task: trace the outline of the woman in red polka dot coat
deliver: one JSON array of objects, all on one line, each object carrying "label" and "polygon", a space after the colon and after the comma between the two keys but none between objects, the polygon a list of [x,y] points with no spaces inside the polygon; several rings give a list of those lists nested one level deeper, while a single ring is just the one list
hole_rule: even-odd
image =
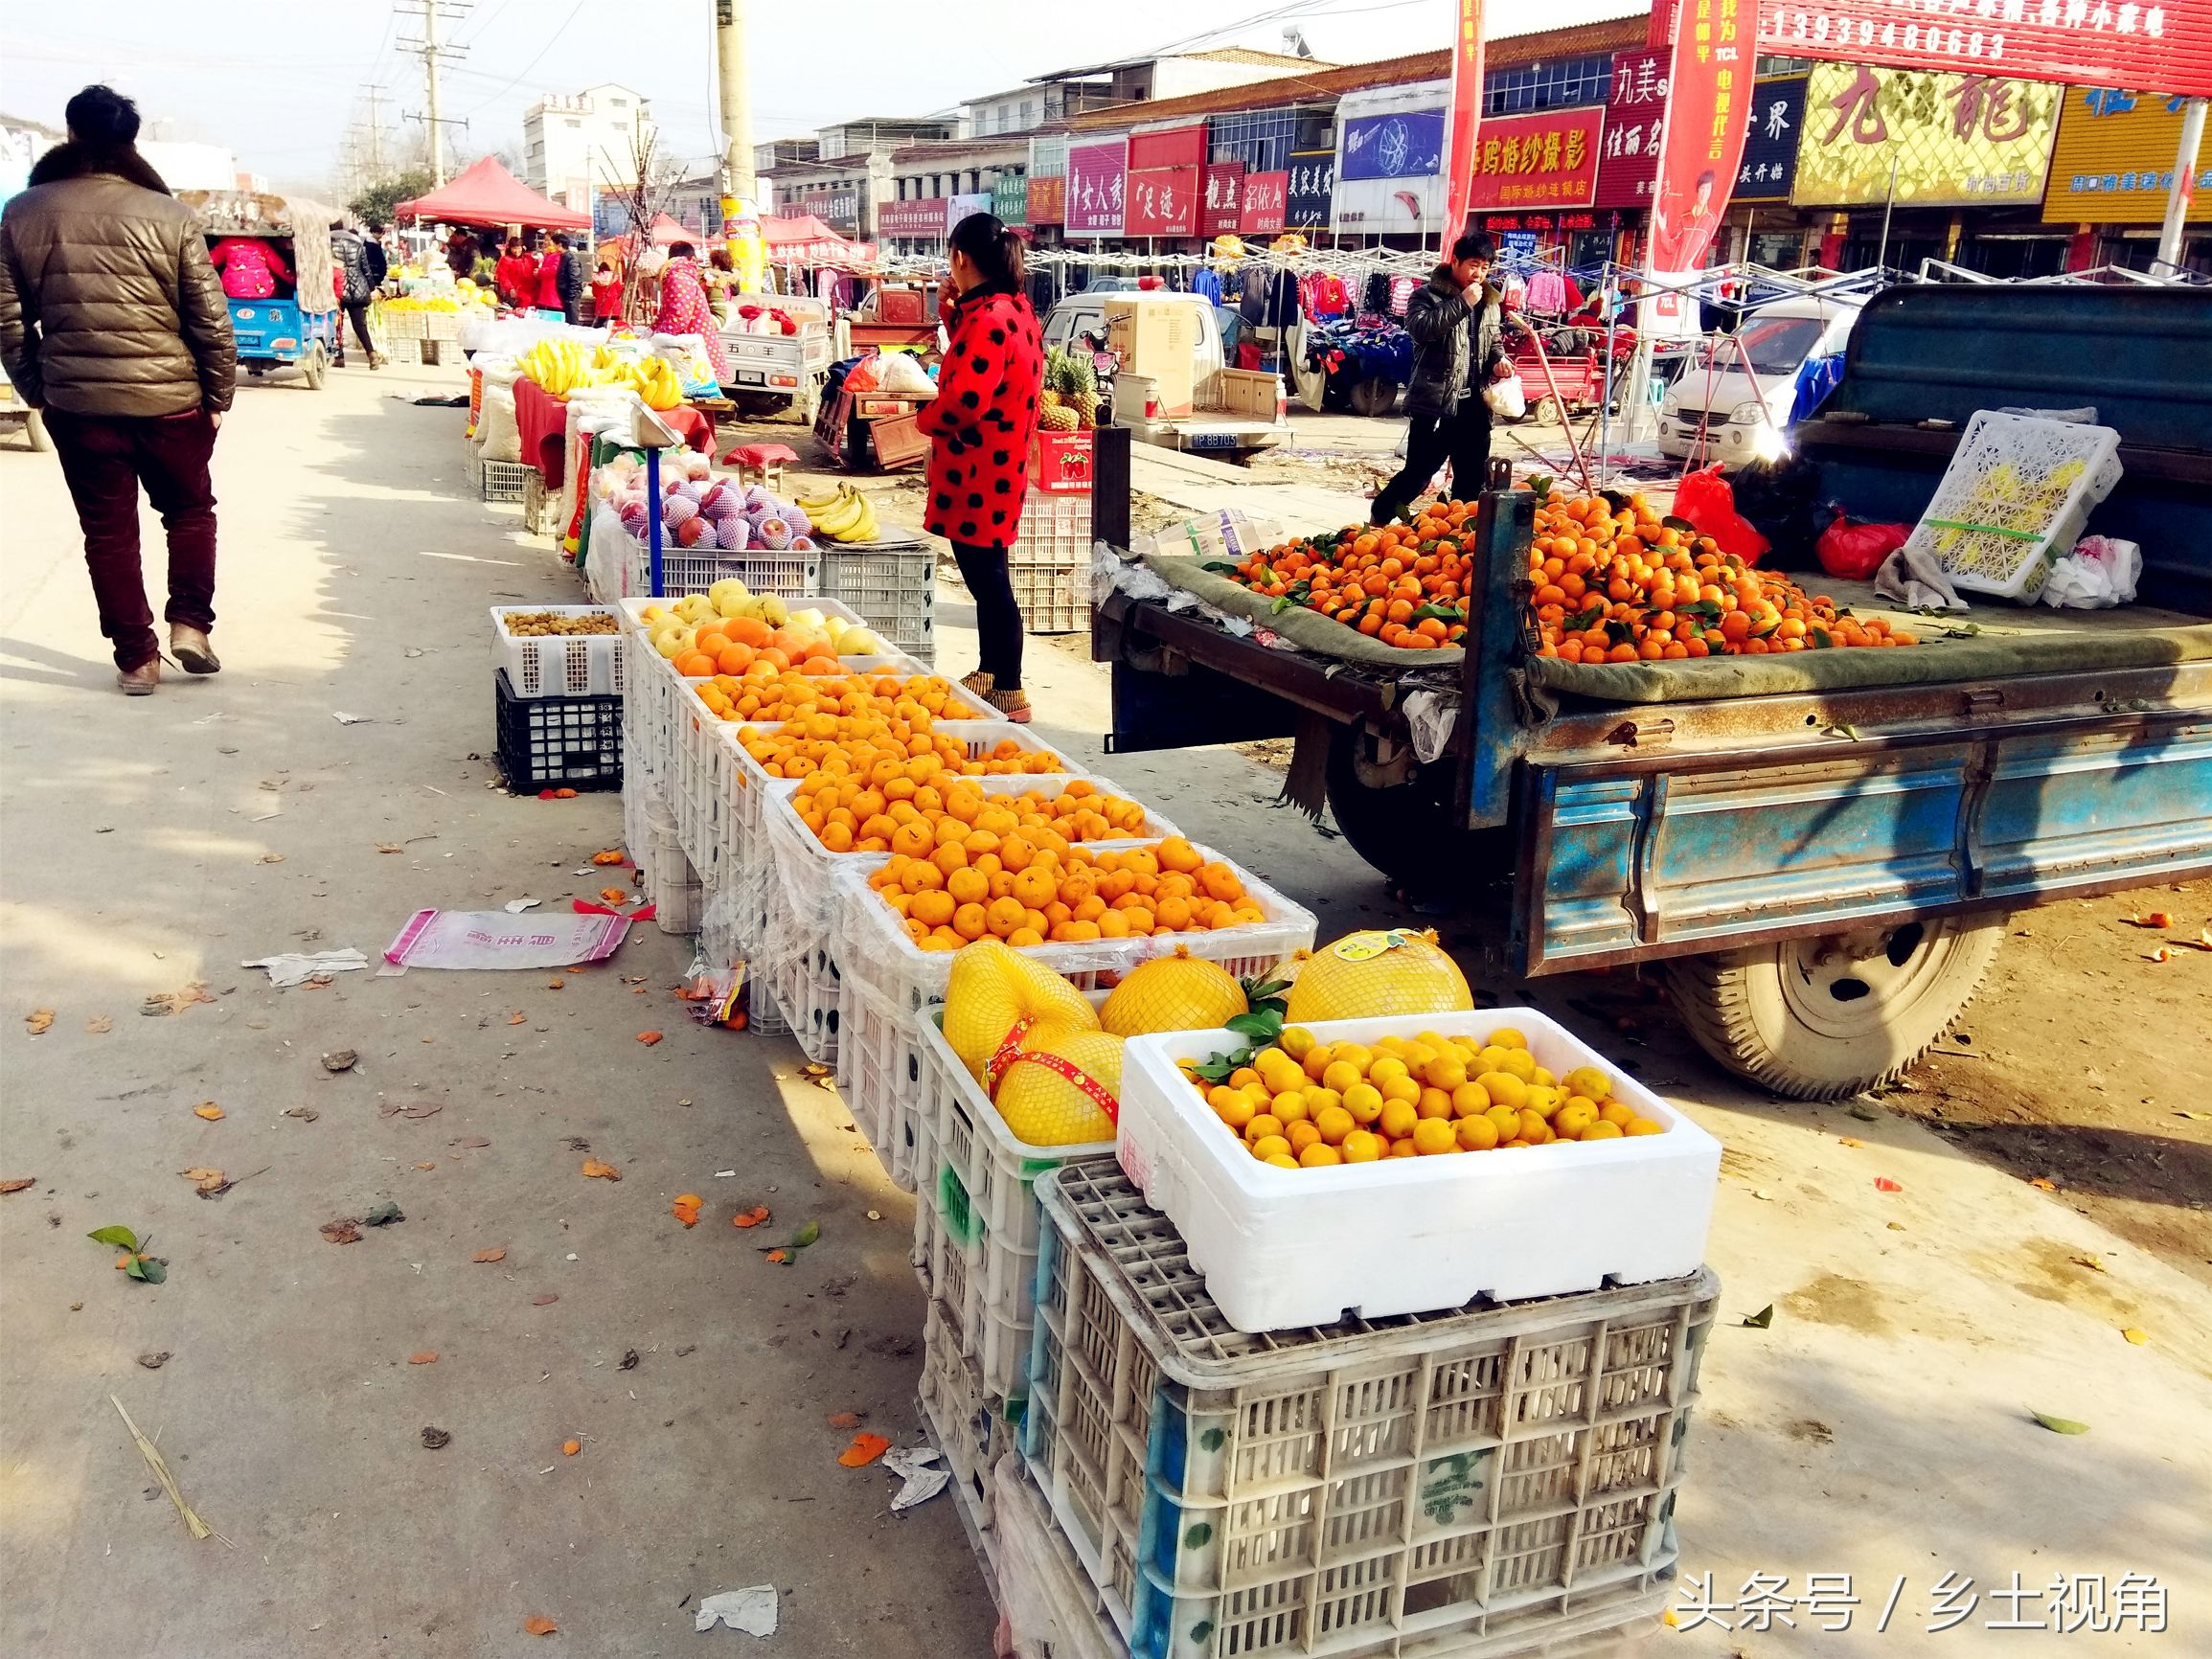
[{"label": "woman in red polka dot coat", "polygon": [[959,222],[951,235],[951,285],[960,296],[945,319],[950,340],[939,375],[938,396],[919,412],[919,426],[934,440],[928,466],[927,530],[948,539],[976,608],[979,670],[963,681],[1012,721],[1027,722],[1032,715],[1021,682],[1023,625],[1009,578],[1007,551],[1016,537],[1027,489],[1029,449],[1038,422],[1043,359],[1040,327],[1022,288],[1021,239],[991,214],[974,214]]}]

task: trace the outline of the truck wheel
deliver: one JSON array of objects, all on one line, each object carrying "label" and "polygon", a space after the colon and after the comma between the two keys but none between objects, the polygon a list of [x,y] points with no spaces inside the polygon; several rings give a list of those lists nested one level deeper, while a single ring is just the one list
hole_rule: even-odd
[{"label": "truck wheel", "polygon": [[37,410],[29,410],[26,417],[26,434],[32,449],[37,452],[50,452],[54,447],[41,412]]},{"label": "truck wheel", "polygon": [[1406,783],[1381,786],[1360,780],[1357,769],[1357,735],[1349,728],[1338,728],[1331,744],[1326,774],[1328,801],[1339,830],[1357,852],[1398,888],[1418,898],[1456,904],[1474,895],[1489,880],[1512,876],[1514,856],[1511,833],[1504,830],[1470,830],[1448,804],[1453,770],[1448,763],[1415,768]]},{"label": "truck wheel", "polygon": [[1350,402],[1354,413],[1365,418],[1377,418],[1388,415],[1396,404],[1398,390],[1396,383],[1380,376],[1374,376],[1360,380],[1352,389]]},{"label": "truck wheel", "polygon": [[2002,918],[1936,919],[1756,946],[1715,956],[1674,960],[1665,965],[1675,1004],[1697,1042],[1722,1065],[1782,1096],[1808,1100],[1838,1100],[1891,1080],[1916,1060],[1963,1011],[1982,979],[2004,931]]}]

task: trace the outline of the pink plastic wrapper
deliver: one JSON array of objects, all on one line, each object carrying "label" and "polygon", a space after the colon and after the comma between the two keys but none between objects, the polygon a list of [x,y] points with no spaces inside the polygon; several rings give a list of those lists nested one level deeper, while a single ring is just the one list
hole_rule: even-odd
[{"label": "pink plastic wrapper", "polygon": [[605,913],[536,916],[491,912],[459,912],[426,909],[413,915],[384,953],[388,972],[417,967],[451,969],[517,969],[551,968],[605,960],[621,945],[629,919]]}]

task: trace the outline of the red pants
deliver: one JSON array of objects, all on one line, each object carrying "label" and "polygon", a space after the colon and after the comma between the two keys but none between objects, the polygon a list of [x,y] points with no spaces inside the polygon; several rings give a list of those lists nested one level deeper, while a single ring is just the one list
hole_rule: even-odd
[{"label": "red pants", "polygon": [[216,431],[205,410],[153,418],[86,416],[50,409],[44,414],[84,534],[86,557],[103,632],[110,640],[117,668],[126,672],[160,654],[141,569],[138,491],[140,484],[164,521],[170,548],[167,620],[208,631],[214,625],[217,524],[209,466]]}]

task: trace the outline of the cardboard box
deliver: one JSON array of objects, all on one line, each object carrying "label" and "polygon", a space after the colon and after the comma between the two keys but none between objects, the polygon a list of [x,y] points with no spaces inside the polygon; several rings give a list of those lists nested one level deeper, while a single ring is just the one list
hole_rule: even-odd
[{"label": "cardboard box", "polygon": [[1056,433],[1039,430],[1033,443],[1029,469],[1030,483],[1035,489],[1055,493],[1090,493],[1093,482],[1094,442],[1091,432]]},{"label": "cardboard box", "polygon": [[1140,294],[1105,296],[1104,307],[1108,347],[1119,358],[1119,373],[1133,375],[1149,380],[1157,419],[1176,419],[1193,413],[1195,387],[1195,354],[1199,335],[1198,307],[1193,301]]}]

